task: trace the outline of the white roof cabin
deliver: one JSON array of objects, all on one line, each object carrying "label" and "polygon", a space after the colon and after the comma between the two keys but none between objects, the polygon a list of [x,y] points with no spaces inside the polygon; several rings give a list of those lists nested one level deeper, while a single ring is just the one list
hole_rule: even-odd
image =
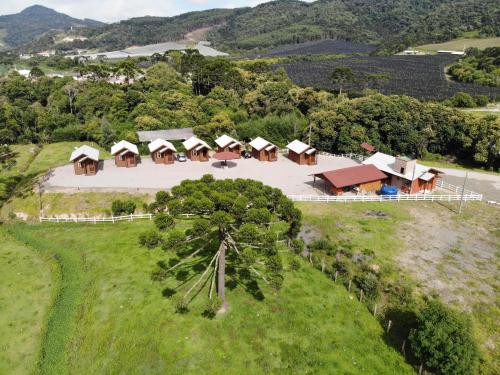
[{"label": "white roof cabin", "polygon": [[267,152],[273,149],[278,147],[268,141],[260,137],[257,137],[249,143],[251,147],[257,150],[258,151],[260,151],[265,148]]},{"label": "white roof cabin", "polygon": [[305,152],[310,155],[316,151],[317,150],[308,145],[298,140],[294,140],[285,147],[288,149],[296,153],[297,154],[301,154]]},{"label": "white roof cabin", "polygon": [[211,147],[204,141],[200,139],[195,136],[192,137],[183,142],[183,146],[185,147],[187,151],[189,151],[195,147],[197,151],[203,148],[211,149]]},{"label": "white roof cabin", "polygon": [[127,151],[131,152],[136,155],[139,155],[139,152],[137,146],[127,141],[123,140],[111,146],[111,153],[112,155],[116,155],[117,153],[121,153],[124,151],[129,152]]},{"label": "white roof cabin", "polygon": [[426,167],[415,162],[415,168],[406,170],[404,174],[401,173],[395,170],[396,157],[386,154],[379,152],[377,152],[368,158],[363,161],[363,164],[371,164],[375,165],[378,169],[382,171],[405,179],[411,181],[413,181],[419,178],[423,180],[428,181],[436,175],[434,173],[430,172],[431,170],[438,171],[434,168]]},{"label": "white roof cabin", "polygon": [[88,158],[97,162],[99,161],[99,150],[96,149],[87,145],[84,145],[78,148],[77,148],[71,153],[70,160],[72,162],[78,159],[82,156],[84,156]]},{"label": "white roof cabin", "polygon": [[158,138],[148,144],[148,147],[151,153],[159,151],[159,152],[163,152],[167,150],[170,150],[174,152],[178,152],[177,151],[175,147],[171,142]]},{"label": "white roof cabin", "polygon": [[240,145],[241,147],[241,143],[233,138],[229,136],[224,134],[216,139],[215,142],[219,147],[224,148],[229,146],[230,148],[234,148],[235,146]]}]

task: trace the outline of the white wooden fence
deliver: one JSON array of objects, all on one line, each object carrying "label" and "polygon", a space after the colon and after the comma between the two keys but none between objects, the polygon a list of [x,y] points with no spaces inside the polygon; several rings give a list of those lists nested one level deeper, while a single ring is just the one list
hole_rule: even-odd
[{"label": "white wooden fence", "polygon": [[76,223],[85,222],[90,223],[107,222],[111,222],[113,223],[121,221],[133,221],[139,219],[147,219],[151,220],[153,215],[151,214],[134,214],[130,215],[119,216],[103,217],[70,217],[66,216],[62,217],[61,216],[49,217],[39,217],[39,222],[55,222],[59,223],[72,222]]},{"label": "white wooden fence", "polygon": [[[293,201],[318,202],[323,202],[327,203],[334,202],[381,202],[418,201],[459,201],[463,198],[461,194],[444,195],[438,194],[400,194],[396,195],[390,196],[377,195],[379,196],[371,195],[364,195],[352,196],[344,195],[340,196],[320,195],[288,195],[288,198]],[[482,200],[482,195],[472,194],[464,194],[463,199],[465,201],[478,201]]]}]

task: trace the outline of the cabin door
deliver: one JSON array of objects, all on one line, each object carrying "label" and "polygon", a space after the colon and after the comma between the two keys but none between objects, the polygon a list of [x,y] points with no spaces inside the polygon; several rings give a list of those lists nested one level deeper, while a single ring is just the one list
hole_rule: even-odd
[{"label": "cabin door", "polygon": [[95,174],[96,172],[95,163],[91,162],[86,162],[85,165],[85,173],[88,174]]}]

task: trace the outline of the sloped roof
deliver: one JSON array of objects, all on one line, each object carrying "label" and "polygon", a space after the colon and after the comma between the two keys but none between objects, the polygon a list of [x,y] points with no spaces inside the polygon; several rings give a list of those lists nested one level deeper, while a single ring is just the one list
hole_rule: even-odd
[{"label": "sloped roof", "polygon": [[240,145],[242,144],[238,141],[229,136],[224,134],[216,139],[215,142],[218,146],[223,148],[231,144],[235,143]]},{"label": "sloped roof", "polygon": [[405,174],[401,174],[394,169],[395,162],[397,157],[379,152],[376,153],[363,161],[363,164],[373,164],[379,169],[385,172],[405,179],[411,181],[417,180],[432,169],[417,163],[415,165],[415,171],[411,170],[407,170]]},{"label": "sloped roof", "polygon": [[158,138],[148,144],[149,151],[152,153],[161,149],[169,149],[175,152],[177,151],[174,145],[170,142],[163,139]]},{"label": "sloped roof", "polygon": [[204,141],[200,139],[195,136],[192,137],[183,142],[183,145],[186,149],[188,151],[192,149],[197,146],[202,146],[206,148],[211,149],[211,147]]},{"label": "sloped roof", "polygon": [[362,142],[360,146],[367,151],[371,153],[373,153],[375,151],[375,147],[370,144],[366,142]]},{"label": "sloped roof", "polygon": [[70,157],[70,161],[74,161],[80,157],[85,156],[95,161],[99,161],[99,150],[96,149],[87,145],[83,145],[72,152]]},{"label": "sloped roof", "polygon": [[192,128],[180,128],[178,129],[155,130],[153,131],[138,131],[137,134],[140,142],[151,142],[159,138],[172,141],[173,140],[177,140],[184,141],[195,135]]},{"label": "sloped roof", "polygon": [[310,146],[298,140],[294,140],[286,146],[286,148],[298,154],[300,154],[311,148]]},{"label": "sloped roof", "polygon": [[347,186],[351,186],[385,179],[388,176],[382,172],[374,165],[369,164],[367,165],[359,165],[351,167],[338,169],[315,174],[315,176],[328,181],[334,186],[338,188],[342,188]]},{"label": "sloped roof", "polygon": [[123,150],[127,150],[137,155],[139,154],[137,146],[127,141],[123,140],[122,140],[111,147],[111,154],[114,155]]},{"label": "sloped roof", "polygon": [[260,137],[257,137],[249,143],[250,146],[255,149],[259,151],[266,147],[270,145],[274,145],[272,143]]}]

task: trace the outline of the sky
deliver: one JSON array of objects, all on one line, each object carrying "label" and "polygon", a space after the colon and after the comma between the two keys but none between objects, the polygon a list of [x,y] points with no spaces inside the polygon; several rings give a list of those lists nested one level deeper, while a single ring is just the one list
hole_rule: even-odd
[{"label": "sky", "polygon": [[105,22],[114,22],[130,18],[148,15],[157,16],[172,16],[191,11],[218,8],[231,8],[247,6],[254,6],[260,3],[266,2],[266,0],[0,0],[0,15],[17,13],[29,6],[36,4],[45,6],[54,9],[59,12],[64,13],[76,18],[89,18]]}]

